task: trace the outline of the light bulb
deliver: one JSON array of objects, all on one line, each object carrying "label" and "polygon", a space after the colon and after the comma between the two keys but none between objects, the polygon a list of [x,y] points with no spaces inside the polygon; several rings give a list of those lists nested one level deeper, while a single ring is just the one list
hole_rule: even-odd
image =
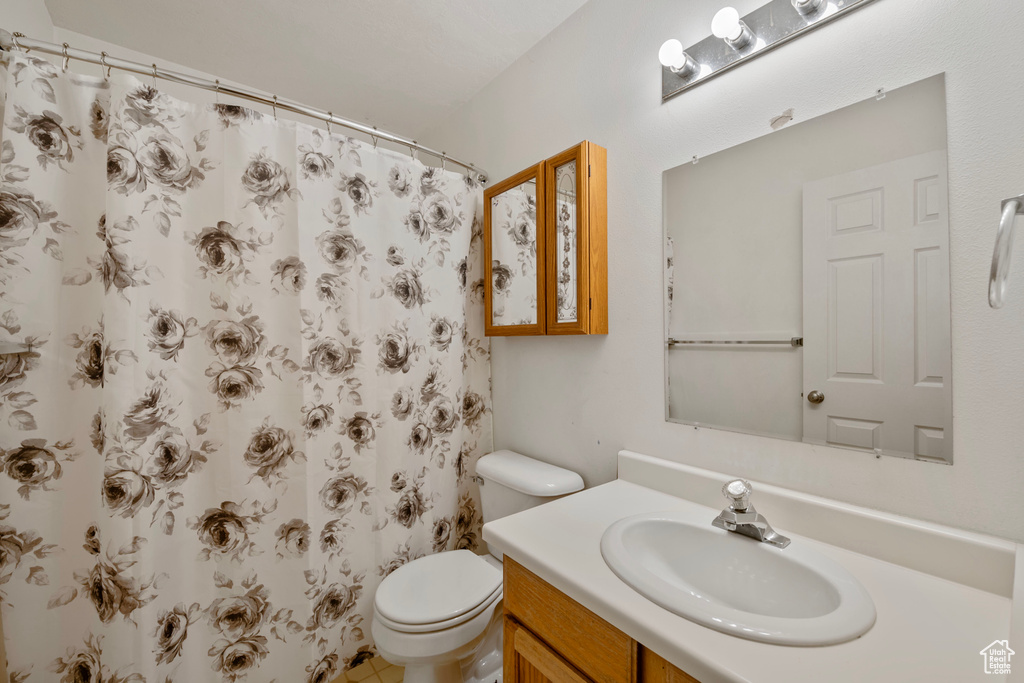
[{"label": "light bulb", "polygon": [[682,44],[677,40],[672,39],[665,41],[659,50],[659,60],[664,67],[668,68],[675,74],[683,78],[687,78],[698,70],[698,66],[694,60],[683,49]]},{"label": "light bulb", "polygon": [[678,66],[683,57],[684,52],[683,47],[680,41],[675,39],[669,39],[663,43],[659,51],[659,60],[662,65],[666,67],[674,67]]},{"label": "light bulb", "polygon": [[716,13],[712,21],[712,33],[718,38],[729,41],[735,41],[742,35],[743,27],[738,11],[732,7],[724,7]]},{"label": "light bulb", "polygon": [[712,21],[712,32],[716,37],[724,40],[729,46],[738,51],[747,47],[755,40],[755,36],[741,19],[737,10],[731,7],[725,7],[717,12]]}]

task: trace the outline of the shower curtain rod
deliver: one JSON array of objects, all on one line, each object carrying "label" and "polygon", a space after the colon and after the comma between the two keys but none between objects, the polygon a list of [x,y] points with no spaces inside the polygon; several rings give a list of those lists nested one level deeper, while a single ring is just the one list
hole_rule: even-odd
[{"label": "shower curtain rod", "polygon": [[413,150],[418,150],[442,160],[442,169],[448,161],[462,167],[470,173],[475,173],[479,182],[486,183],[488,178],[486,172],[469,163],[461,161],[404,137],[358,122],[336,116],[332,113],[289,100],[279,98],[275,95],[268,96],[255,91],[193,76],[160,68],[155,64],[149,65],[109,56],[105,52],[97,53],[70,47],[67,43],[59,45],[26,37],[20,33],[12,33],[0,28],[0,50],[9,51],[16,49],[27,52],[31,50],[64,57],[64,68],[70,59],[99,65],[108,68],[112,68],[161,79],[256,102],[364,133],[374,139],[382,139]]}]

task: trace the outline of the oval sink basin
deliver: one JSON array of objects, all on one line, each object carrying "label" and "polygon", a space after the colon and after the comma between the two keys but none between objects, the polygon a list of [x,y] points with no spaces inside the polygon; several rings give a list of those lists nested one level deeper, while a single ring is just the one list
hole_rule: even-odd
[{"label": "oval sink basin", "polygon": [[876,615],[873,601],[860,582],[841,565],[796,541],[783,549],[734,533],[686,521],[691,515],[670,512],[641,514],[617,521],[606,530],[601,539],[601,551],[606,564],[623,581],[655,603],[694,622],[731,635],[767,643],[802,646],[829,645],[849,641],[865,633],[874,623]]}]

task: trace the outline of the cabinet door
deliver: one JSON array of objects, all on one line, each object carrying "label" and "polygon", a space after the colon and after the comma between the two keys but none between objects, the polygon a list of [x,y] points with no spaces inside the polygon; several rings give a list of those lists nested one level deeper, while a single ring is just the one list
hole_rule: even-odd
[{"label": "cabinet door", "polygon": [[541,228],[544,211],[543,164],[537,164],[486,190],[484,195],[485,209],[484,241],[485,249],[485,331],[486,336],[539,335],[545,334],[545,231]]},{"label": "cabinet door", "polygon": [[588,677],[598,683],[635,683],[634,670],[637,644],[628,636],[520,565],[511,557],[506,556],[504,564],[504,611]]},{"label": "cabinet door", "polygon": [[607,334],[606,154],[605,149],[585,141],[545,161],[546,212],[544,220],[548,253],[547,292],[547,334]]},{"label": "cabinet door", "polygon": [[503,680],[507,683],[592,683],[584,675],[511,617],[506,616],[504,622],[504,673]]}]

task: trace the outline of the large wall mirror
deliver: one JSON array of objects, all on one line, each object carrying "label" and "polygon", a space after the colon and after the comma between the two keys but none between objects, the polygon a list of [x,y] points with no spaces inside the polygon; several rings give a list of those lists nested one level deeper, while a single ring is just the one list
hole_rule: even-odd
[{"label": "large wall mirror", "polygon": [[670,421],[942,463],[953,463],[945,85],[941,74],[748,142],[665,172],[667,417]]}]

